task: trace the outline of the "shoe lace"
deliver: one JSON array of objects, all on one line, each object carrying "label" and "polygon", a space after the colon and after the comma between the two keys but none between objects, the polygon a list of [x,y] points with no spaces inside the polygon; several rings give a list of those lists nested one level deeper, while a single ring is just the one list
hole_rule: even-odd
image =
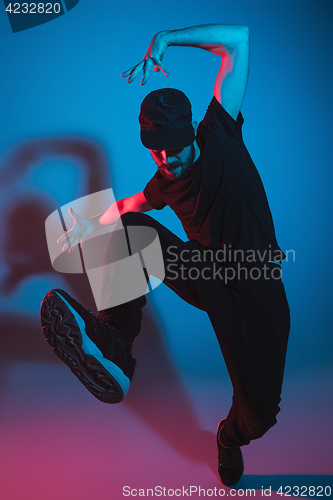
[{"label": "shoe lace", "polygon": [[240,453],[239,454],[240,450],[239,448],[233,448],[229,449],[223,448],[219,445],[218,456],[219,464],[222,466],[232,466],[237,465],[240,460],[241,460]]}]

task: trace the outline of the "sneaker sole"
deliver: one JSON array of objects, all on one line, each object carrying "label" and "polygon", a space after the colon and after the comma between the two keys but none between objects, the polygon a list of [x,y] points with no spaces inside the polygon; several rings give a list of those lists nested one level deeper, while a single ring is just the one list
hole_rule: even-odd
[{"label": "sneaker sole", "polygon": [[85,325],[84,321],[71,305],[61,294],[53,290],[46,295],[41,306],[41,320],[43,333],[47,342],[52,348],[55,354],[65,363],[84,386],[100,401],[111,404],[119,403],[123,400],[128,390],[130,383],[129,379],[118,366],[103,356],[101,352],[88,336],[85,330]]}]

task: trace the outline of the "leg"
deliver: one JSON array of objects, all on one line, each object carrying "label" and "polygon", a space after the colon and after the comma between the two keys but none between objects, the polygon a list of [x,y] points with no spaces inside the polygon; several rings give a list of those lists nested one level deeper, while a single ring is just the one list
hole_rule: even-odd
[{"label": "leg", "polygon": [[217,313],[216,309],[210,309],[209,314],[219,342],[230,375],[234,390],[233,403],[219,436],[221,444],[227,447],[234,447],[249,444],[250,440],[259,438],[271,427],[276,423],[276,416],[279,411],[279,406],[290,321],[289,309],[284,290],[281,280],[260,280],[256,281],[250,280],[240,280],[231,286],[222,288],[219,298],[223,304],[223,313]]},{"label": "leg", "polygon": [[[146,302],[145,295],[147,284],[143,281],[142,294],[133,300],[121,302],[116,306],[102,311],[98,318],[84,308],[65,292],[61,290],[52,290],[44,297],[41,308],[41,322],[44,335],[58,357],[67,364],[72,371],[93,395],[103,402],[116,403],[122,401],[129,387],[135,369],[135,360],[130,353],[134,338],[138,335],[141,327],[142,309]],[[129,213],[122,216],[122,223],[126,229],[130,226],[145,226],[155,229],[160,239],[163,256],[167,261],[169,245],[173,247],[173,252],[180,252],[187,245],[160,224],[144,214]],[[169,274],[166,266],[166,275],[164,282],[173,289],[185,300],[201,309],[200,300],[190,282],[179,277],[175,279]],[[110,241],[106,254],[106,263],[124,259],[124,237],[114,238],[115,232]],[[97,247],[90,254],[90,269],[100,268],[98,242]],[[107,293],[113,290],[114,284],[112,271],[106,274],[104,287]]]},{"label": "leg", "polygon": [[[163,283],[176,292],[185,301],[201,309],[203,308],[201,301],[191,281],[187,279],[183,279],[179,270],[179,265],[181,261],[179,257],[180,252],[188,248],[189,242],[184,242],[165,227],[146,214],[136,213],[125,213],[121,218],[121,223],[126,231],[131,226],[142,226],[154,229],[158,235],[164,261],[165,275]],[[139,333],[141,328],[142,309],[146,303],[145,293],[147,287],[144,283],[141,296],[135,299],[101,311],[100,316],[103,322],[113,324],[123,332],[131,344]],[[122,243],[117,241],[117,236],[121,235],[119,231],[115,231],[111,238],[106,257],[106,262],[111,262],[120,251]],[[103,290],[111,290],[117,286],[115,278],[111,271],[104,275]],[[168,266],[169,261],[173,262],[171,267]],[[131,255],[131,248],[128,249]]]}]

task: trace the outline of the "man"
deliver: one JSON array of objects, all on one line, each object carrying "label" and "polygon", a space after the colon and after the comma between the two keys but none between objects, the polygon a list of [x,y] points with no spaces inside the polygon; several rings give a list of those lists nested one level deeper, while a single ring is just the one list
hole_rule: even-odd
[{"label": "man", "polygon": [[[218,425],[217,440],[220,478],[225,485],[232,486],[238,482],[243,472],[243,462],[240,447],[261,436],[275,424],[279,406],[289,327],[289,310],[281,278],[280,265],[285,256],[277,245],[271,214],[260,177],[243,143],[241,130],[243,119],[240,110],[246,89],[249,65],[249,35],[247,27],[215,24],[158,33],[153,39],[143,60],[122,75],[132,82],[143,71],[142,85],[146,83],[152,69],[168,74],[162,61],[166,48],[173,45],[199,47],[221,56],[221,63],[214,87],[214,95],[203,121],[197,127],[192,121],[191,106],[186,96],[179,90],[167,88],[151,92],[142,103],[139,117],[142,143],[150,151],[158,170],[142,192],[113,204],[106,212],[86,220],[70,209],[74,222],[74,227],[58,240],[66,242],[62,249],[70,251],[97,227],[113,223],[119,218],[126,231],[131,226],[145,226],[157,230],[165,263],[165,283],[187,302],[207,312],[219,342],[233,385],[233,403],[229,413]],[[57,355],[65,362],[84,385],[101,401],[112,403],[121,401],[126,393],[135,368],[135,361],[131,354],[132,343],[140,331],[142,308],[145,304],[145,296],[111,307],[105,307],[96,318],[62,290],[52,290],[44,298],[41,311],[44,334]],[[161,208],[170,205],[180,219],[189,239],[184,242],[143,212]],[[111,261],[116,243],[112,235],[105,262]],[[112,290],[112,276],[104,275],[104,290]]]}]

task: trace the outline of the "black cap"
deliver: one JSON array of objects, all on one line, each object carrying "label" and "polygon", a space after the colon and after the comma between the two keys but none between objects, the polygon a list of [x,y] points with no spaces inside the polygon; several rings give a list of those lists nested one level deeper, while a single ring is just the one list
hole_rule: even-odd
[{"label": "black cap", "polygon": [[149,93],[143,101],[141,105],[139,119],[141,127],[141,141],[146,148],[154,150],[168,150],[185,148],[194,142],[195,135],[192,123],[191,103],[185,94],[179,90],[171,88],[164,88]]}]

